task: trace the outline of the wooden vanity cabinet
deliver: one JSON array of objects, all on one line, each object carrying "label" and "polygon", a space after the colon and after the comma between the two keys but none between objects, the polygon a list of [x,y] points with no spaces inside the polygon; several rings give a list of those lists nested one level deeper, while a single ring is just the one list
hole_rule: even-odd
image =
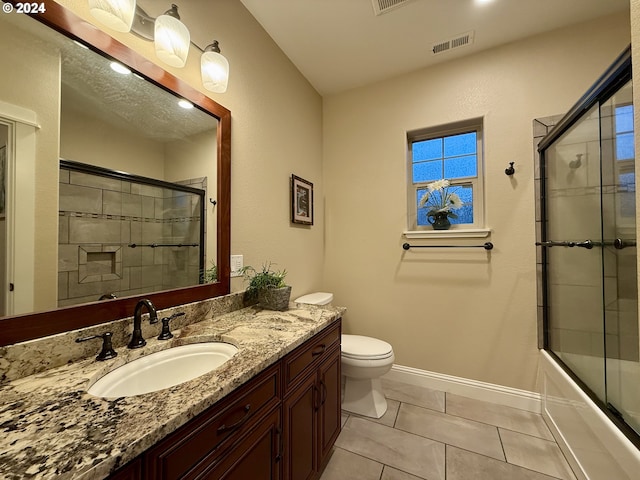
[{"label": "wooden vanity cabinet", "polygon": [[222,400],[159,442],[127,465],[110,476],[108,480],[281,480],[317,479],[326,463],[341,427],[341,382],[340,341],[341,323],[337,321],[319,333]]},{"label": "wooden vanity cabinet", "polygon": [[307,480],[319,478],[329,457],[334,443],[341,430],[341,415],[340,404],[341,396],[340,327],[338,323],[315,337],[285,358],[284,362],[285,392],[283,401],[284,451],[284,479],[289,480]]},{"label": "wooden vanity cabinet", "polygon": [[[206,478],[213,478],[209,476],[202,477],[203,473],[213,471],[214,466],[223,462],[225,456],[230,455],[237,443],[242,442],[241,438],[254,429],[260,429],[271,421],[274,410],[279,416],[280,398],[280,369],[277,363],[260,374],[226,398],[162,440],[143,455],[144,477],[149,480],[168,480]],[[265,415],[270,416],[264,421]],[[274,451],[274,456],[280,453]]]},{"label": "wooden vanity cabinet", "polygon": [[125,466],[121,468],[116,472],[109,477],[109,480],[140,480],[142,477],[142,462],[140,457],[138,457]]}]

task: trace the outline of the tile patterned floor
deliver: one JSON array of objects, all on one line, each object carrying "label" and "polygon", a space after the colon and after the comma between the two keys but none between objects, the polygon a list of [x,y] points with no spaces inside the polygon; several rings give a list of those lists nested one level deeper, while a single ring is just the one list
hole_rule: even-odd
[{"label": "tile patterned floor", "polygon": [[343,412],[343,429],[336,443],[333,455],[320,480],[577,480],[540,415],[525,411],[471,399],[456,395],[384,379],[383,384],[388,401],[388,410],[381,419],[372,419]]}]

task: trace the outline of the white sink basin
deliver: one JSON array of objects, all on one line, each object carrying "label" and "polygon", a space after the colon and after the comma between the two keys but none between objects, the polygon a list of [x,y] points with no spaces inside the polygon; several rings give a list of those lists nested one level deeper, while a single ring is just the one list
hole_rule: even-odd
[{"label": "white sink basin", "polygon": [[171,348],[142,357],[120,367],[102,377],[87,390],[89,394],[100,397],[122,397],[138,395],[164,389],[190,380],[209,372],[222,365],[234,355],[239,350],[234,346],[228,343],[216,342],[208,342],[185,345]]}]

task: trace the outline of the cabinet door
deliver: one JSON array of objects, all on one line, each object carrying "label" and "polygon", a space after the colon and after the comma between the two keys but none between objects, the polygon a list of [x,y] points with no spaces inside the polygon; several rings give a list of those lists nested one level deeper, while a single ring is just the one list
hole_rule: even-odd
[{"label": "cabinet door", "polygon": [[281,471],[282,431],[280,425],[280,411],[279,408],[261,422],[240,442],[222,455],[221,460],[215,466],[197,476],[197,480],[279,480]]},{"label": "cabinet door", "polygon": [[313,478],[317,469],[317,410],[319,401],[318,390],[316,384],[316,374],[314,373],[295,389],[290,394],[283,403],[284,416],[285,451],[284,478],[288,480],[307,480]]},{"label": "cabinet door", "polygon": [[318,422],[319,424],[319,451],[318,468],[322,469],[341,430],[341,362],[340,349],[336,348],[323,362],[319,368],[319,381],[320,401]]}]

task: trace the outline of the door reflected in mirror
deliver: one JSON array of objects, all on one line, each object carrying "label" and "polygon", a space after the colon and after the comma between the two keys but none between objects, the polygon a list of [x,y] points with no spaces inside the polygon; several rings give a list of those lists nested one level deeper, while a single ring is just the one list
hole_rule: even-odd
[{"label": "door reflected in mirror", "polygon": [[[7,265],[6,251],[7,239],[7,235],[5,207],[6,203],[7,160],[8,126],[0,122],[0,247],[0,265]],[[6,310],[6,295],[9,289],[8,280],[6,275],[0,276],[0,317]]]}]

